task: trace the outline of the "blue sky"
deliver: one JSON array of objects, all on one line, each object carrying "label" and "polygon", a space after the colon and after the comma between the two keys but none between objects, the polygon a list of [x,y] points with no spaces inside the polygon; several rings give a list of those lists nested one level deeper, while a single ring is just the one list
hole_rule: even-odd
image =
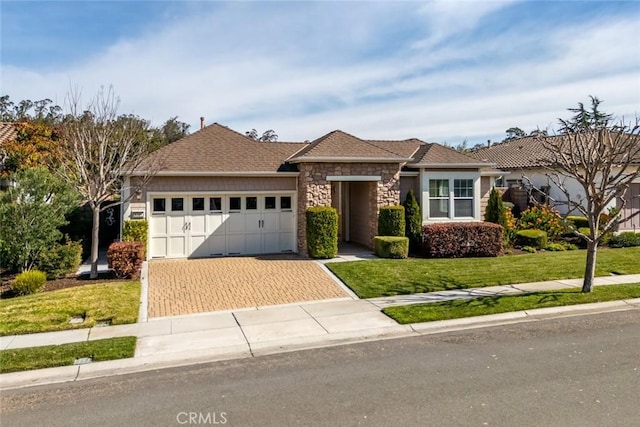
[{"label": "blue sky", "polygon": [[62,105],[70,87],[80,88],[86,101],[103,86],[112,86],[121,99],[120,112],[136,114],[157,124],[174,115],[198,129],[200,115],[207,123],[218,122],[240,131],[274,129],[282,140],[311,140],[337,128],[365,138],[416,138],[455,145],[467,140],[469,145],[504,138],[506,129],[515,125],[528,132],[537,128],[555,128],[558,118],[571,116],[566,110],[594,95],[604,100],[603,110],[630,119],[640,115],[640,2],[552,1],[405,1],[235,2],[101,1],[4,1],[0,2],[1,26],[0,93],[10,95],[13,101],[49,98]]}]

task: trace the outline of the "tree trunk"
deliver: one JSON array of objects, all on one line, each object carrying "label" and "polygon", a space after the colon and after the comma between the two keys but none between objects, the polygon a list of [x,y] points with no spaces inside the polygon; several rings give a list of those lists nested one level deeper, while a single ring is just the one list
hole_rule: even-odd
[{"label": "tree trunk", "polygon": [[582,293],[587,293],[592,292],[595,272],[597,249],[597,242],[588,242],[587,247],[587,254],[585,271],[583,284],[582,289]]},{"label": "tree trunk", "polygon": [[100,214],[100,208],[99,204],[92,207],[93,217],[92,233],[91,254],[91,267],[90,278],[95,280],[98,276],[98,266],[99,244],[99,236]]}]

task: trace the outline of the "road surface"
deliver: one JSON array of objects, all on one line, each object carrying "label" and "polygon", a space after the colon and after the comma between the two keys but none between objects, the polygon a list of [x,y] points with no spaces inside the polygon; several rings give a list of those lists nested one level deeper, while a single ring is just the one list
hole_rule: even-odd
[{"label": "road surface", "polygon": [[141,373],[100,379],[2,392],[1,426],[162,426],[166,425],[313,426],[369,425],[374,426],[640,426],[640,309],[622,312],[577,316],[428,336],[389,340]]}]

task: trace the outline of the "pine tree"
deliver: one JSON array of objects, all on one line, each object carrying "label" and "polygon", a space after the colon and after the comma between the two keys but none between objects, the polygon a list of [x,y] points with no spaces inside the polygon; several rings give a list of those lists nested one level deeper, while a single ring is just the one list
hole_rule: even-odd
[{"label": "pine tree", "polygon": [[405,234],[409,239],[411,252],[415,253],[420,251],[422,244],[422,218],[419,205],[413,191],[410,190],[407,195],[403,204],[405,211],[405,221],[406,223]]}]

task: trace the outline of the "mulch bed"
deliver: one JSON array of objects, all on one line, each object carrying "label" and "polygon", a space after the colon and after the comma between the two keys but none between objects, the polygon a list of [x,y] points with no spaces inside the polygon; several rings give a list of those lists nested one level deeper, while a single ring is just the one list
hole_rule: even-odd
[{"label": "mulch bed", "polygon": [[[47,281],[42,291],[47,292],[63,289],[102,283],[119,282],[123,280],[115,277],[114,273],[110,271],[110,272],[99,273],[98,278],[96,279],[90,279],[88,274],[84,274],[76,276],[72,275],[64,278]],[[16,275],[2,275],[0,278],[0,299],[12,298],[16,296],[11,289],[11,284]]]}]

